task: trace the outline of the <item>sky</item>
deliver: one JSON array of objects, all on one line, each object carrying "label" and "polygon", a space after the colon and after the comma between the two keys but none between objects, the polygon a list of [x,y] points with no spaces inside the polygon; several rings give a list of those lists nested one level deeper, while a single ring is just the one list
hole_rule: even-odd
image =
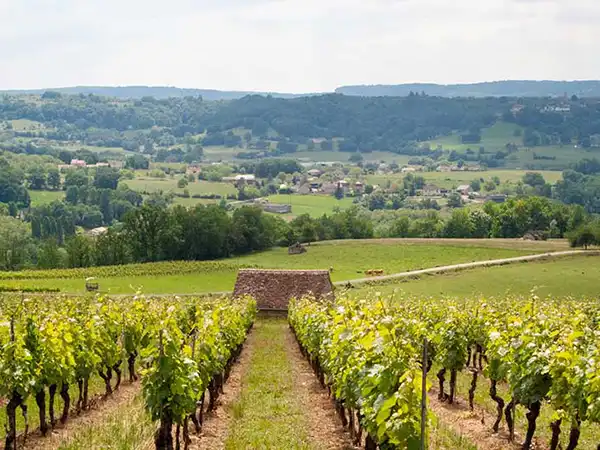
[{"label": "sky", "polygon": [[594,0],[122,0],[0,0],[0,89],[24,89],[90,85],[143,85],[301,93],[330,91],[341,85],[362,84],[394,84],[416,82],[456,83],[513,79],[547,79],[564,80],[600,78],[600,2]]}]

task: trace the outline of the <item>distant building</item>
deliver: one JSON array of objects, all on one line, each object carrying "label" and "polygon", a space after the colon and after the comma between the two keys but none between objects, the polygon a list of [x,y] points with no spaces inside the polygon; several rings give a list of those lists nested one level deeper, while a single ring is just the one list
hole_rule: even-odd
[{"label": "distant building", "polygon": [[321,176],[323,172],[321,170],[317,169],[312,169],[307,172],[310,177],[317,177],[317,178]]},{"label": "distant building", "polygon": [[525,107],[524,105],[520,104],[514,104],[511,109],[511,113],[514,115],[515,115],[521,112]]},{"label": "distant building", "polygon": [[401,170],[402,173],[412,173],[416,172],[416,169],[413,167],[403,167]]},{"label": "distant building", "polygon": [[486,197],[485,200],[497,203],[504,203],[507,199],[507,195],[501,194],[491,194]]},{"label": "distant building", "polygon": [[364,191],[364,185],[362,182],[358,181],[354,184],[354,187],[355,193],[360,194],[362,194]]},{"label": "distant building", "polygon": [[423,187],[422,192],[424,196],[438,196],[442,194],[441,189],[435,185],[431,184],[427,184]]},{"label": "distant building", "polygon": [[95,228],[88,231],[88,234],[93,237],[97,237],[106,233],[107,233],[108,229],[107,227],[97,227],[99,228]]},{"label": "distant building", "polygon": [[280,214],[288,214],[292,212],[292,208],[291,205],[287,204],[277,204],[267,203],[262,205],[263,210],[266,212]]},{"label": "distant building", "polygon": [[470,185],[459,185],[456,190],[456,192],[460,193],[462,195],[469,195],[471,189]]},{"label": "distant building", "polygon": [[85,161],[83,160],[76,159],[72,159],[70,165],[70,166],[75,167],[86,167],[87,165]]},{"label": "distant building", "polygon": [[341,188],[344,193],[345,194],[349,192],[350,186],[349,182],[345,180],[341,180],[337,182],[337,185]]},{"label": "distant building", "polygon": [[256,186],[258,183],[256,179],[255,175],[249,174],[241,174],[233,177],[224,177],[222,180],[226,182],[231,182],[236,185],[237,189],[247,186]]},{"label": "distant building", "polygon": [[333,195],[336,191],[338,187],[338,183],[324,183],[321,187],[321,191],[326,194],[331,195]]}]

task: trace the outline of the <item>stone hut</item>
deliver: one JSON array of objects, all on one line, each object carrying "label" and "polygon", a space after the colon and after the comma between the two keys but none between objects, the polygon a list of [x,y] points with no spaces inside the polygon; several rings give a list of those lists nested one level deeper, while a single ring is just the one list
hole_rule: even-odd
[{"label": "stone hut", "polygon": [[234,289],[234,296],[250,295],[255,298],[260,310],[287,310],[290,299],[310,295],[318,299],[333,296],[333,288],[328,270],[273,270],[251,269],[240,269]]}]

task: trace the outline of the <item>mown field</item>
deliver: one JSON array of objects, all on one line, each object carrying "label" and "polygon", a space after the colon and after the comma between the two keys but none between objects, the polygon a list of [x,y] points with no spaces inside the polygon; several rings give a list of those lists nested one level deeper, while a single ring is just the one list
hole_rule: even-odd
[{"label": "mown field", "polygon": [[197,181],[189,183],[185,188],[178,188],[177,184],[181,176],[170,178],[158,178],[139,176],[132,180],[122,180],[121,183],[126,185],[134,191],[151,193],[156,192],[162,192],[166,193],[171,192],[178,194],[182,194],[187,189],[191,195],[202,195],[217,194],[223,196],[230,194],[236,194],[237,190],[233,184],[220,182]]},{"label": "mown field", "polygon": [[80,293],[84,291],[86,278],[92,276],[97,277],[102,291],[117,294],[135,293],[139,290],[145,293],[159,294],[176,293],[200,293],[228,291],[233,289],[237,272],[240,267],[253,267],[279,269],[333,269],[331,277],[334,282],[362,278],[367,269],[382,269],[387,274],[451,264],[511,257],[562,249],[567,245],[563,242],[534,243],[506,240],[366,240],[362,241],[337,241],[321,243],[310,246],[307,253],[299,255],[288,255],[286,248],[277,248],[264,252],[228,259],[222,262],[196,262],[162,263],[116,267],[105,267],[70,270],[15,272],[0,272],[0,285],[11,287],[57,288],[66,293]]},{"label": "mown field", "polygon": [[[515,184],[521,180],[526,173],[532,171],[524,170],[503,170],[491,170],[475,172],[420,172],[415,175],[422,176],[428,183],[432,183],[441,188],[445,188],[450,189],[462,184],[470,184],[470,181],[483,179],[487,181],[497,176],[502,183],[506,182]],[[367,181],[372,184],[377,184],[385,186],[388,180],[392,183],[401,183],[404,176],[400,174],[395,174],[391,175],[372,175],[367,177]],[[549,183],[553,184],[562,179],[562,171],[534,171],[542,174],[545,180]]]},{"label": "mown field", "polygon": [[56,200],[63,200],[65,196],[65,192],[60,190],[56,191],[39,190],[29,190],[31,201],[31,206],[37,206],[50,203]]},{"label": "mown field", "polygon": [[267,197],[270,202],[276,204],[292,204],[292,210],[291,217],[295,217],[304,214],[308,214],[312,217],[320,217],[325,214],[331,215],[335,208],[346,209],[353,205],[353,198],[344,198],[339,200],[333,196],[327,195],[291,195],[280,194]]},{"label": "mown field", "polygon": [[417,279],[406,279],[373,287],[363,286],[358,291],[376,290],[384,294],[389,294],[396,291],[398,296],[405,294],[415,295],[460,297],[477,295],[486,296],[499,296],[508,293],[519,295],[527,295],[534,291],[540,297],[552,296],[557,297],[590,297],[598,295],[598,280],[600,276],[600,256],[579,256],[577,257],[567,257],[559,260],[522,263],[498,267],[478,268],[465,271],[423,276]]}]

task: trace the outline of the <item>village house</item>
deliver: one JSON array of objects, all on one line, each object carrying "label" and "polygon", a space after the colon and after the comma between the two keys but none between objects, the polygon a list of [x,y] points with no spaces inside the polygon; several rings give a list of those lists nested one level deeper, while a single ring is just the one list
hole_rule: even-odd
[{"label": "village house", "polygon": [[485,200],[497,203],[503,203],[506,201],[507,197],[505,194],[491,194],[486,197]]},{"label": "village house", "polygon": [[322,184],[318,179],[314,178],[309,178],[307,181],[310,188],[312,191],[312,189],[317,190],[321,187]]},{"label": "village house", "polygon": [[469,185],[459,185],[456,190],[456,192],[460,193],[460,194],[465,196],[469,195],[469,194],[471,190],[471,186]]},{"label": "village house", "polygon": [[364,185],[362,182],[358,181],[354,184],[354,188],[355,194],[362,194],[364,191]]},{"label": "village house", "polygon": [[430,197],[434,196],[438,196],[442,195],[441,189],[435,185],[433,184],[427,184],[423,187],[422,191],[422,195]]},{"label": "village house", "polygon": [[226,182],[231,182],[239,189],[245,186],[257,186],[258,182],[256,179],[255,175],[249,174],[242,174],[232,177],[224,177],[222,180]]},{"label": "village house", "polygon": [[321,170],[317,169],[310,169],[312,170],[308,170],[307,174],[311,177],[315,177],[317,178],[321,176],[323,172]]}]

